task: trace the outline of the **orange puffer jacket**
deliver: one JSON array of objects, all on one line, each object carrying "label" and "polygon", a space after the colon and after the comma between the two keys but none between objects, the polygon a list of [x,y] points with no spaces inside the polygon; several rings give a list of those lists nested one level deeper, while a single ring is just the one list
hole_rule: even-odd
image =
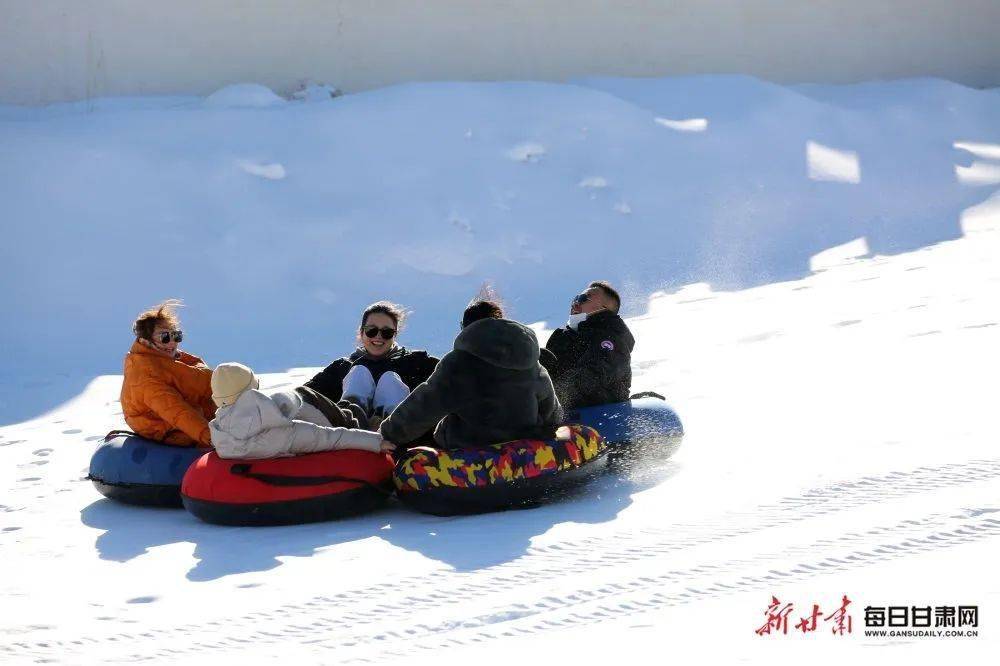
[{"label": "orange puffer jacket", "polygon": [[174,359],[164,356],[136,341],[124,360],[124,379],[120,400],[125,421],[133,431],[146,438],[179,446],[211,446],[208,420],[214,418],[216,407],[211,398],[211,382],[212,370],[198,357],[182,352]]}]

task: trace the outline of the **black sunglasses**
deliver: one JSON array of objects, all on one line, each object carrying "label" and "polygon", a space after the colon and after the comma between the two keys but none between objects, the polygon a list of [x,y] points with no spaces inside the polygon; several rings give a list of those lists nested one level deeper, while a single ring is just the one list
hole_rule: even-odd
[{"label": "black sunglasses", "polygon": [[377,337],[380,333],[383,340],[392,340],[396,333],[396,330],[389,327],[384,327],[380,328],[376,326],[371,326],[364,329],[364,333],[368,338],[373,339]]},{"label": "black sunglasses", "polygon": [[159,334],[158,339],[161,344],[167,344],[172,340],[178,343],[182,342],[183,338],[183,332],[179,330],[174,331],[164,331]]},{"label": "black sunglasses", "polygon": [[587,302],[590,300],[590,296],[585,292],[579,294],[573,298],[573,303],[579,305]]}]

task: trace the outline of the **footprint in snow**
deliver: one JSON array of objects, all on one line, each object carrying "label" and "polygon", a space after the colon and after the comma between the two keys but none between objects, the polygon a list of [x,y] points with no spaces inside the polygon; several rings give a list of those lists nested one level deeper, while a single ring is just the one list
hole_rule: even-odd
[{"label": "footprint in snow", "polygon": [[862,320],[853,319],[851,320],[846,320],[835,323],[834,326],[841,327],[845,327],[861,323]]},{"label": "footprint in snow", "polygon": [[996,326],[999,324],[996,322],[989,322],[985,323],[964,326],[963,329],[976,329]]},{"label": "footprint in snow", "polygon": [[96,441],[105,439],[104,438],[104,436],[96,435],[98,436],[90,436],[86,438],[85,437],[85,441],[90,442]]},{"label": "footprint in snow", "polygon": [[769,331],[759,334],[745,337],[738,340],[737,342],[741,344],[766,341],[767,340],[781,335],[781,331]]},{"label": "footprint in snow", "polygon": [[68,429],[61,432],[65,435],[79,434],[83,431],[80,429]]},{"label": "footprint in snow", "polygon": [[154,596],[141,596],[131,599],[127,600],[126,603],[131,604],[143,604],[152,603],[158,600],[158,597]]},{"label": "footprint in snow", "polygon": [[33,451],[33,455],[44,457],[49,455],[54,450],[51,448],[44,448]]},{"label": "footprint in snow", "polygon": [[6,527],[1,530],[4,532],[10,532],[17,531],[22,529],[22,527],[16,526],[12,526],[10,527]]}]

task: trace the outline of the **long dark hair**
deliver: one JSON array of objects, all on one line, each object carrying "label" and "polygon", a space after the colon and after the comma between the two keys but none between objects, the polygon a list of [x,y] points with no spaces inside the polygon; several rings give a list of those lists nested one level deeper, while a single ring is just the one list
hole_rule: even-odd
[{"label": "long dark hair", "polygon": [[359,330],[363,329],[370,315],[378,313],[383,314],[391,318],[397,330],[401,328],[406,317],[406,314],[402,307],[394,303],[387,301],[378,301],[365,308],[362,315]]}]

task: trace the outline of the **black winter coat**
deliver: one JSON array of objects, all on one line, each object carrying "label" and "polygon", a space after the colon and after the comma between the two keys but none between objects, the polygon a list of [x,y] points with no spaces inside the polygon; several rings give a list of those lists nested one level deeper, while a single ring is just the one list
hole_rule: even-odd
[{"label": "black winter coat", "polygon": [[426,383],[417,387],[383,422],[380,429],[384,439],[401,444],[409,443],[435,424],[434,439],[438,446],[447,449],[478,447],[519,439],[552,439],[561,420],[562,412],[547,371],[539,364],[540,351],[534,332],[522,324],[508,320],[484,319],[466,326],[455,340],[454,349],[443,357]]},{"label": "black winter coat", "polygon": [[625,401],[629,398],[631,386],[631,353],[634,347],[634,338],[621,317],[611,311],[600,311],[589,316],[574,330],[568,326],[556,329],[547,341],[546,348],[553,355],[543,354],[542,362],[548,370],[561,403],[567,409]]},{"label": "black winter coat", "polygon": [[394,371],[411,390],[427,380],[440,360],[424,351],[410,351],[403,347],[397,347],[381,357],[371,357],[362,349],[358,349],[349,357],[337,359],[304,385],[314,390],[336,404],[342,396],[343,380],[353,365],[362,365],[368,368],[376,383],[384,372]]}]

